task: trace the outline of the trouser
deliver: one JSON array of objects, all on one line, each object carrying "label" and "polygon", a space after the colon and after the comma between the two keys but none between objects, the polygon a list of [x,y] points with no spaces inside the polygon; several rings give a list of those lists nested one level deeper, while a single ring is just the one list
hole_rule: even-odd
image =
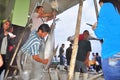
[{"label": "trouser", "polygon": [[99,72],[101,68],[100,65],[96,65],[96,72]]},{"label": "trouser", "polygon": [[103,59],[102,60],[102,67],[105,80],[120,80],[120,53],[118,53],[109,58]]},{"label": "trouser", "polygon": [[83,61],[80,61],[76,60],[75,68],[75,72],[87,73],[87,71],[88,73],[87,68]]},{"label": "trouser", "polygon": [[25,54],[21,51],[19,51],[19,53],[17,55],[17,64],[20,74],[21,80],[41,80],[42,79],[44,75],[43,70],[44,65],[43,64],[38,62],[33,59],[31,55]]},{"label": "trouser", "polygon": [[60,65],[64,65],[64,56],[62,55],[60,55]]},{"label": "trouser", "polygon": [[[75,72],[75,76],[74,80],[88,80],[88,73],[85,73]],[[82,78],[80,78],[80,73],[82,76]]]},{"label": "trouser", "polygon": [[67,59],[67,65],[70,65],[70,59]]},{"label": "trouser", "polygon": [[88,75],[87,71],[88,73],[87,68],[83,61],[80,61],[76,60],[75,69],[75,80],[81,80],[79,78],[80,72],[82,75],[82,80],[87,80],[88,79]]}]

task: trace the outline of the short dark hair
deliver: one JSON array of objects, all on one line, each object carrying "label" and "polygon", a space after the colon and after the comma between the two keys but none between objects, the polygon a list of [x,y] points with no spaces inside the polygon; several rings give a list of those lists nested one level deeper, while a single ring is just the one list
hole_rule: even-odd
[{"label": "short dark hair", "polygon": [[97,51],[96,55],[98,56],[99,54]]},{"label": "short dark hair", "polygon": [[38,29],[38,31],[41,30],[44,32],[50,33],[50,29],[51,30],[48,24],[41,24]]},{"label": "short dark hair", "polygon": [[89,31],[88,30],[83,30],[85,31],[82,33],[87,33],[89,36]]},{"label": "short dark hair", "polygon": [[37,6],[36,9],[43,8],[43,6]]},{"label": "short dark hair", "polygon": [[43,6],[37,6],[35,10],[37,12],[39,8],[43,8]]},{"label": "short dark hair", "polygon": [[70,44],[70,47],[72,47],[72,44]]},{"label": "short dark hair", "polygon": [[62,44],[62,46],[65,46],[65,44]]},{"label": "short dark hair", "polygon": [[111,1],[109,0],[99,0],[99,4],[101,2],[105,3]]}]

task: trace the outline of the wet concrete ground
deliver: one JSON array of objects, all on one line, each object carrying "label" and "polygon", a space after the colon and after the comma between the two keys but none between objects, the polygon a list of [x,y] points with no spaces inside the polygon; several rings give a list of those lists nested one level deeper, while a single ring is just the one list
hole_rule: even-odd
[{"label": "wet concrete ground", "polygon": [[[64,70],[52,69],[51,69],[48,74],[47,70],[46,72],[43,72],[43,79],[40,80],[67,80],[68,76],[68,71]],[[104,79],[103,75],[101,76],[98,75],[101,75],[102,73],[103,72],[97,73],[94,71],[89,72],[91,71],[87,72],[89,73],[88,80],[104,80]],[[7,80],[20,80],[18,74],[17,77],[16,75],[14,79],[11,79],[10,75]],[[82,80],[82,75],[80,75],[80,80]],[[98,77],[93,79],[91,78],[96,77],[97,75],[98,76],[100,76]],[[72,79],[74,80],[74,78]],[[34,80],[36,80],[35,78]],[[73,75],[73,77],[74,77],[74,76]]]}]

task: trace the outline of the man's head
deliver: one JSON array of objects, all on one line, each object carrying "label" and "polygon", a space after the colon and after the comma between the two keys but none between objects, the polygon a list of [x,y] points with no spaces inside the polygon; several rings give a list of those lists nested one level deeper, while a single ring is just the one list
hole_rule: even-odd
[{"label": "man's head", "polygon": [[48,24],[41,24],[39,27],[37,32],[39,37],[40,37],[44,38],[46,35],[47,37],[47,35],[50,31],[51,30]]},{"label": "man's head", "polygon": [[99,5],[102,6],[103,4],[103,0],[99,0]]},{"label": "man's head", "polygon": [[89,36],[89,32],[90,31],[86,30],[83,32],[83,36],[84,40],[87,40]]},{"label": "man's head", "polygon": [[65,44],[62,44],[63,49],[65,46]]},{"label": "man's head", "polygon": [[96,52],[96,56],[99,56],[98,52],[97,54]]},{"label": "man's head", "polygon": [[44,12],[43,6],[37,6],[36,8],[36,12],[39,13],[43,14]]},{"label": "man's head", "polygon": [[70,47],[72,47],[72,44],[70,44]]},{"label": "man's head", "polygon": [[99,0],[100,7],[101,5],[102,7],[103,3],[111,2],[109,1],[115,1],[113,0]]}]

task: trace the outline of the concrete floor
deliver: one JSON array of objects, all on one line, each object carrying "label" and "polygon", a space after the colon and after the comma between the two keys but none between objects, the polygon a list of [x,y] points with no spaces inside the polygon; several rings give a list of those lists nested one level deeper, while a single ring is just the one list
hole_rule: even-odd
[{"label": "concrete floor", "polygon": [[[43,72],[43,79],[41,80],[67,80],[68,76],[68,71],[62,70],[60,70],[56,69],[58,70],[54,69],[50,69],[49,73],[51,74],[48,74],[48,72]],[[102,71],[101,73],[92,72],[89,72],[89,75],[88,80],[104,80],[104,79],[103,75],[99,77],[92,79],[94,77],[101,75]],[[6,80],[20,80],[19,77],[20,76],[16,76],[15,75],[16,79],[11,79],[11,77],[7,77],[9,78]],[[82,80],[81,77],[82,79],[82,75],[80,75],[80,80]],[[72,79],[74,80],[74,78]],[[74,77],[74,76],[73,75],[73,77]],[[33,80],[33,79],[32,78],[32,80]],[[34,78],[34,80],[35,80],[35,79]]]}]

